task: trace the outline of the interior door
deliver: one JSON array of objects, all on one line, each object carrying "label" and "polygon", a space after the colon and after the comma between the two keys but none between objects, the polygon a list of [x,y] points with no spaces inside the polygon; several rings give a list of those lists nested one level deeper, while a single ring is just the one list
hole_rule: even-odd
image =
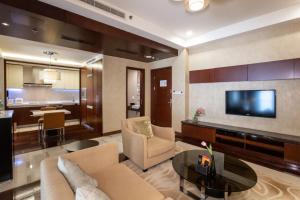
[{"label": "interior door", "polygon": [[159,69],[151,70],[151,120],[154,125],[165,127],[171,127],[172,125],[172,68],[170,67],[166,67],[168,68],[163,68]]}]

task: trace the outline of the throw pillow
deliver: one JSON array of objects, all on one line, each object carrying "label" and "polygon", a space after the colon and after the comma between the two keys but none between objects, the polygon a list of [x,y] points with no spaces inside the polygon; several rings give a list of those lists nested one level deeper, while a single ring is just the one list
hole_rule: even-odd
[{"label": "throw pillow", "polygon": [[104,192],[97,188],[93,186],[89,185],[81,187],[76,190],[76,200],[110,200],[110,199]]},{"label": "throw pillow", "polygon": [[70,160],[59,157],[58,160],[58,168],[59,170],[64,176],[67,180],[71,187],[74,192],[75,192],[77,188],[87,185],[91,185],[97,187],[98,185],[97,180],[96,180],[89,176],[84,172],[82,171],[78,165],[70,161]]},{"label": "throw pillow", "polygon": [[137,133],[145,135],[148,139],[149,138],[153,137],[153,133],[151,123],[149,120],[142,120],[140,121],[136,121],[134,124],[135,128],[137,132]]}]

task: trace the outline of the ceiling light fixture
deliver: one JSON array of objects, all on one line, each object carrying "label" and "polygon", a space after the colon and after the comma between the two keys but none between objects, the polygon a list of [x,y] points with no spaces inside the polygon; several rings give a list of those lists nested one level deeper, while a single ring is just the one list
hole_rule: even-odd
[{"label": "ceiling light fixture", "polygon": [[193,31],[187,31],[185,35],[188,37],[192,36],[193,35]]},{"label": "ceiling light fixture", "polygon": [[8,27],[9,25],[10,27],[10,24],[5,22],[0,23],[4,26]]},{"label": "ceiling light fixture", "polygon": [[184,1],[184,3],[186,11],[191,12],[195,12],[203,10],[209,5],[209,1],[211,0],[172,0],[176,2],[183,1]]}]

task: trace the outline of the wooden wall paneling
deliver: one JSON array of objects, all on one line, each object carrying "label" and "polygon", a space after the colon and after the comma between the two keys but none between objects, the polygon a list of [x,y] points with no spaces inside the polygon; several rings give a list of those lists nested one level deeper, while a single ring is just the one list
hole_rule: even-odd
[{"label": "wooden wall paneling", "polygon": [[86,123],[87,119],[87,96],[86,98],[87,90],[87,69],[85,68],[80,70],[80,83],[81,81],[80,87],[81,95],[80,93],[81,109],[81,122],[82,124]]},{"label": "wooden wall paneling", "polygon": [[300,59],[295,59],[294,72],[294,78],[296,79],[300,79]]},{"label": "wooden wall paneling", "polygon": [[[102,135],[103,133],[103,127],[102,120],[103,122],[102,113],[102,72],[102,67],[98,67],[93,68],[93,83],[94,105],[95,107],[94,112],[95,116],[94,118],[95,128],[96,132],[97,132]],[[102,60],[100,60],[98,64],[98,65],[102,65]]]},{"label": "wooden wall paneling", "polygon": [[214,77],[213,72],[214,74],[214,69],[207,69],[203,70],[200,70],[190,71],[189,75],[190,77],[190,83],[207,83],[214,82]]},{"label": "wooden wall paneling", "polygon": [[219,68],[215,68],[214,71],[214,82],[230,82],[247,81],[248,79],[248,74],[247,65],[243,65],[241,66],[225,67]]},{"label": "wooden wall paneling", "polygon": [[251,81],[257,81],[274,80],[278,80],[293,79],[294,77],[294,60],[285,60],[283,61],[277,61],[265,63],[253,64],[248,65],[248,80]]}]

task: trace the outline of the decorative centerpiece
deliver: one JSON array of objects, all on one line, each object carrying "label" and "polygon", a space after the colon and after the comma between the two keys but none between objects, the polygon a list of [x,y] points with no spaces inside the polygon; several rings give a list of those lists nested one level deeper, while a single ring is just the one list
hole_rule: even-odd
[{"label": "decorative centerpiece", "polygon": [[197,109],[194,115],[193,120],[194,122],[198,122],[199,121],[199,117],[203,116],[204,114],[205,116],[205,109],[201,107]]},{"label": "decorative centerpiece", "polygon": [[211,143],[208,147],[207,143],[203,141],[201,144],[204,148],[205,146],[209,154],[209,156],[203,155],[199,155],[199,157],[198,161],[196,165],[196,171],[197,171],[202,174],[208,176],[215,176],[216,174],[215,162],[213,152]]}]

